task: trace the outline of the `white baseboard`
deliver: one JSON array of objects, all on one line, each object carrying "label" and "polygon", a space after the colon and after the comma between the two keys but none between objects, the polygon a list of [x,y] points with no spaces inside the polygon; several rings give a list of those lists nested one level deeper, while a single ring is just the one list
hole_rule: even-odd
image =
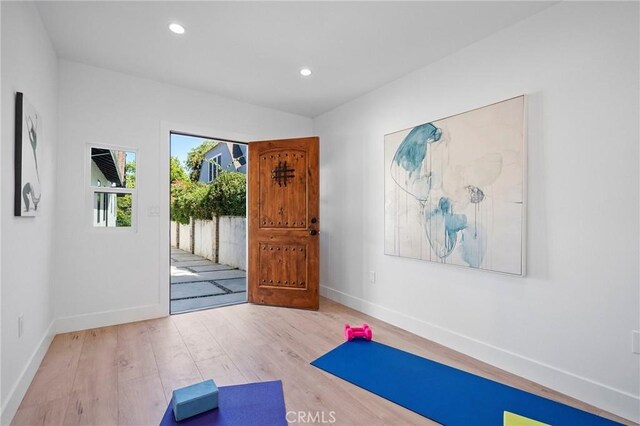
[{"label": "white baseboard", "polygon": [[0,411],[1,413],[0,424],[4,426],[10,424],[18,409],[20,404],[40,365],[52,341],[55,334],[55,319],[50,324],[41,340],[21,373],[16,383],[10,391],[5,403]]},{"label": "white baseboard", "polygon": [[327,286],[320,285],[320,295],[359,311],[475,358],[492,365],[545,386],[632,421],[640,422],[640,401],[639,397],[558,368],[486,343],[405,314],[345,293]]},{"label": "white baseboard", "polygon": [[56,333],[63,333],[83,330],[114,325],[157,318],[163,317],[168,315],[160,304],[156,304],[118,310],[106,311],[95,313],[84,314],[59,318],[55,320],[55,329]]}]

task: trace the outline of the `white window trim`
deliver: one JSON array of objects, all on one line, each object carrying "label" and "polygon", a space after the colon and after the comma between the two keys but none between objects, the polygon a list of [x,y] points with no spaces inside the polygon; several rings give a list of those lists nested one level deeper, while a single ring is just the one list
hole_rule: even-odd
[{"label": "white window trim", "polygon": [[[86,222],[92,231],[100,233],[107,232],[118,232],[133,233],[137,232],[138,204],[138,189],[140,184],[139,161],[138,149],[124,146],[90,142],[86,144],[85,161],[84,168],[85,172],[84,181],[87,218]],[[136,168],[136,183],[135,188],[125,188],[98,186],[93,185],[91,181],[91,164],[92,160],[91,155],[92,148],[98,148],[131,152],[135,154]],[[105,193],[128,194],[132,194],[131,207],[131,226],[127,227],[116,227],[94,226],[94,197],[96,193]]]},{"label": "white window trim", "polygon": [[[221,152],[212,157],[209,164],[211,165],[209,177],[209,182],[213,182],[213,180],[219,176],[221,168],[222,156]],[[211,173],[211,171],[214,171],[214,173]],[[212,174],[215,175],[215,177],[212,176]]]}]

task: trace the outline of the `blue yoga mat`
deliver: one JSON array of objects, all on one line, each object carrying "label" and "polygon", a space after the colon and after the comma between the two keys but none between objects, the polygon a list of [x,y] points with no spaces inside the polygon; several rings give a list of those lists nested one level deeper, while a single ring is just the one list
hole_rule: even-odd
[{"label": "blue yoga mat", "polygon": [[485,426],[499,426],[503,424],[504,410],[535,420],[555,426],[619,425],[618,423],[466,372],[373,341],[355,340],[343,344],[312,362],[311,364],[356,385],[432,420],[447,426]]},{"label": "blue yoga mat", "polygon": [[218,408],[181,421],[176,422],[173,412],[171,400],[159,426],[210,426],[214,425],[235,426],[287,426],[285,405],[281,381],[264,382],[219,387],[219,404]]}]

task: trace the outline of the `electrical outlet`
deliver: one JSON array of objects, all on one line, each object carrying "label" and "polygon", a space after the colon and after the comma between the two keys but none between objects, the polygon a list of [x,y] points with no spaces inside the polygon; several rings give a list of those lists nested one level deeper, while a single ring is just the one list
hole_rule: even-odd
[{"label": "electrical outlet", "polygon": [[369,274],[369,280],[371,284],[374,284],[376,281],[376,275],[375,271],[370,271]]},{"label": "electrical outlet", "polygon": [[18,317],[18,337],[21,338],[24,330],[24,315],[22,314],[21,313]]},{"label": "electrical outlet", "polygon": [[632,331],[632,352],[636,354],[640,354],[640,332],[638,331]]}]

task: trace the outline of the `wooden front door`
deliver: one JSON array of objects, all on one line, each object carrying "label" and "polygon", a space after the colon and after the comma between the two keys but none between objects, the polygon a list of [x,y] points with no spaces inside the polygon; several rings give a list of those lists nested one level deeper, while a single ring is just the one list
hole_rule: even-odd
[{"label": "wooden front door", "polygon": [[319,172],[318,161],[319,137],[306,138],[255,142],[249,143],[249,181],[248,274],[248,298],[251,303],[310,309],[319,309]]}]

